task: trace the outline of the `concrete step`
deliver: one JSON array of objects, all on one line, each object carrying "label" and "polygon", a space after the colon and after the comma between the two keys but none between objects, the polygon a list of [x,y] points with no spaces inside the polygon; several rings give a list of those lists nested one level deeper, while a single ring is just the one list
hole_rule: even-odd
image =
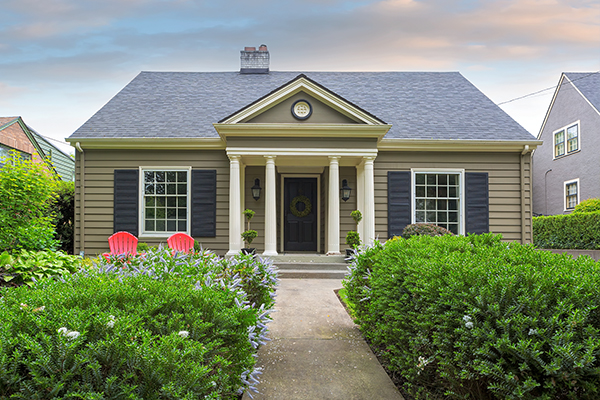
[{"label": "concrete step", "polygon": [[348,271],[330,270],[315,270],[293,269],[287,269],[285,270],[279,270],[279,275],[278,275],[280,279],[343,279]]},{"label": "concrete step", "polygon": [[281,262],[277,262],[273,264],[279,269],[279,277],[283,279],[288,278],[292,278],[296,279],[300,278],[309,279],[343,279],[348,272],[346,263],[321,263],[311,262],[307,263]]}]

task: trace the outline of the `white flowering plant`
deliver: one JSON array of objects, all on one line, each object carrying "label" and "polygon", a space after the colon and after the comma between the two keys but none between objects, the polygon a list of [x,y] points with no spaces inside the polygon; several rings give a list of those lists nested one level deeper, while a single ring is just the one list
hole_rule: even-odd
[{"label": "white flowering plant", "polygon": [[397,238],[359,253],[351,260],[350,274],[344,281],[348,300],[355,308],[356,321],[390,372],[401,384],[402,389],[415,399],[594,399],[600,398],[600,307],[600,265],[587,256],[575,260],[568,256],[539,251],[532,246],[504,242],[499,235],[485,235]]}]

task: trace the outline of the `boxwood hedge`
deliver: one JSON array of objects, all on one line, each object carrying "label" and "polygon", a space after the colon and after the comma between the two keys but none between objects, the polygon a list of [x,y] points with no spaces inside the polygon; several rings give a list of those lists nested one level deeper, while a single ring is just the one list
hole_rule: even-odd
[{"label": "boxwood hedge", "polygon": [[387,368],[408,394],[421,399],[600,399],[600,266],[587,256],[574,260],[568,256],[535,250],[533,246],[502,242],[500,236],[487,235],[397,238],[363,251],[353,259],[350,274],[344,282],[362,332],[377,350]]},{"label": "boxwood hedge", "polygon": [[539,248],[554,249],[586,249],[591,250],[600,249],[600,212],[579,212],[565,215],[542,216],[533,218],[533,237],[535,246]]}]

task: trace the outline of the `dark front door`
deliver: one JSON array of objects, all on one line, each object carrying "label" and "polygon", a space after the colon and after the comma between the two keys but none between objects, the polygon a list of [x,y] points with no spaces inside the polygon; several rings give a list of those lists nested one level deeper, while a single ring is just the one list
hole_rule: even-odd
[{"label": "dark front door", "polygon": [[284,183],[284,251],[317,251],[317,178],[285,178]]}]

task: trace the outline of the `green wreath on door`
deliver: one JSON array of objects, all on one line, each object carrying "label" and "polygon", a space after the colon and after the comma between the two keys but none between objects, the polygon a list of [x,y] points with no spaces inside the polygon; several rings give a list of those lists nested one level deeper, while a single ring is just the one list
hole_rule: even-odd
[{"label": "green wreath on door", "polygon": [[[309,198],[303,195],[298,195],[291,200],[290,206],[290,210],[293,215],[299,218],[305,217],[311,213],[312,209],[312,204]],[[302,212],[297,209],[297,203],[302,203],[306,206]]]}]

